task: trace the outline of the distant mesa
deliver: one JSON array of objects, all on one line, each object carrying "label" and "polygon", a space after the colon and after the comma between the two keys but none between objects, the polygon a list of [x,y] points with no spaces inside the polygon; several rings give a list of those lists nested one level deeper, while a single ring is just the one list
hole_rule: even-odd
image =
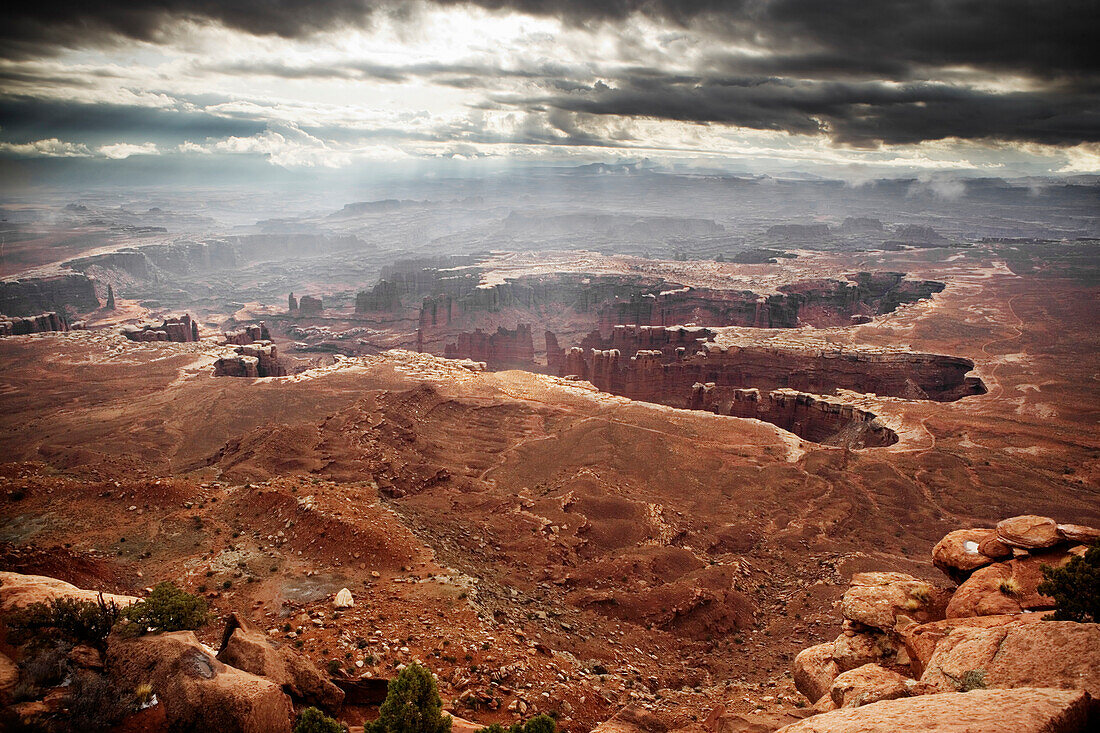
[{"label": "distant mesa", "polygon": [[323,304],[321,298],[308,295],[303,295],[300,299],[296,299],[293,293],[290,293],[288,297],[288,305],[291,316],[313,316],[320,315],[323,311]]},{"label": "distant mesa", "polygon": [[535,365],[533,342],[530,324],[519,324],[513,331],[500,326],[495,333],[485,333],[480,328],[472,332],[463,332],[458,335],[457,343],[445,345],[444,356],[450,359],[468,359],[478,362],[485,362],[489,369],[512,368],[529,368]]},{"label": "distant mesa", "polygon": [[262,340],[252,343],[234,346],[234,355],[223,356],[214,363],[214,376],[245,377],[274,377],[285,376],[287,372],[279,357],[277,346],[270,341]]},{"label": "distant mesa", "polygon": [[98,309],[100,304],[96,294],[93,279],[81,273],[4,281],[0,283],[0,312],[12,316],[31,316],[48,312],[86,312]]},{"label": "distant mesa", "polygon": [[70,330],[70,328],[76,329],[78,325],[83,326],[83,321],[77,322],[70,326],[57,312],[48,312],[33,316],[23,317],[11,317],[0,315],[0,336],[7,336]]},{"label": "distant mesa", "polygon": [[227,331],[224,334],[224,345],[247,345],[259,341],[272,341],[270,331],[264,322],[260,322],[259,324],[249,325],[237,330]]},{"label": "distant mesa", "polygon": [[184,315],[165,319],[161,325],[146,324],[138,326],[126,326],[121,329],[121,334],[132,341],[145,342],[167,341],[172,342],[197,342],[199,338],[198,326],[188,313]]}]

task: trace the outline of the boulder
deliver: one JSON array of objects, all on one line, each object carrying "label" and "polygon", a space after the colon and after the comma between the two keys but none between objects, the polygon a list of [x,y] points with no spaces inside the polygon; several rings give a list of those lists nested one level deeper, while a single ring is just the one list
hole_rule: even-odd
[{"label": "boulder", "polygon": [[228,617],[221,647],[216,658],[224,664],[267,679],[275,683],[296,702],[307,705],[316,705],[332,712],[338,711],[343,703],[345,696],[344,692],[319,671],[308,659],[287,647],[276,647],[264,633],[234,613]]},{"label": "boulder", "polygon": [[348,588],[342,588],[336,595],[333,602],[333,606],[338,609],[354,607],[354,600],[352,594]]},{"label": "boulder", "polygon": [[[81,589],[69,583],[47,576],[26,575],[12,572],[0,572],[0,610],[7,611],[39,602],[48,603],[57,598],[72,598],[95,603],[100,595],[97,591]],[[123,607],[130,605],[140,600],[136,597],[115,594],[103,593],[104,602],[113,602]]]},{"label": "boulder", "polygon": [[879,663],[892,664],[897,663],[898,650],[903,648],[893,635],[877,632],[854,633],[847,630],[833,642],[833,658],[841,672],[850,670],[869,663]]},{"label": "boulder", "polygon": [[1089,544],[1100,541],[1100,529],[1081,525],[1071,524],[1057,524],[1057,530],[1066,540],[1077,543]]},{"label": "boulder", "polygon": [[834,643],[824,643],[802,650],[796,657],[793,664],[793,680],[797,690],[814,704],[829,692],[840,670],[833,658]]},{"label": "boulder", "polygon": [[1080,733],[1097,721],[1096,705],[1086,692],[1078,690],[1064,690],[1023,688],[1007,690],[977,690],[966,693],[948,693],[881,701],[853,709],[847,708],[821,714],[780,729],[779,733],[926,733],[931,730],[940,733]]},{"label": "boulder", "polygon": [[132,689],[142,683],[149,683],[163,706],[169,728],[177,730],[207,730],[234,733],[274,733],[290,730],[293,718],[291,700],[274,681],[222,664],[197,639],[191,630],[124,639],[116,635],[109,637],[107,666],[116,682],[126,688]]},{"label": "boulder", "polygon": [[830,691],[830,696],[834,704],[839,708],[851,708],[880,701],[905,697],[910,694],[908,682],[912,682],[905,677],[875,664],[867,664],[837,675]]},{"label": "boulder", "polygon": [[902,625],[927,622],[942,619],[950,594],[912,576],[894,572],[856,573],[841,601],[841,612],[845,619],[858,624],[888,632],[894,631],[903,616]]},{"label": "boulder", "polygon": [[1027,610],[1052,609],[1054,602],[1052,598],[1039,594],[1037,589],[1043,578],[1041,569],[1043,565],[1062,566],[1073,556],[1069,552],[1054,551],[994,564],[978,570],[957,589],[946,608],[946,617],[950,619],[972,616],[1015,614]]},{"label": "boulder", "polygon": [[990,539],[997,539],[996,531],[988,529],[964,529],[950,532],[934,546],[932,554],[934,565],[954,580],[960,581],[968,577],[970,573],[993,562],[992,558],[980,552],[981,543]]},{"label": "boulder", "polygon": [[998,538],[1006,544],[1026,549],[1037,549],[1050,547],[1062,541],[1064,537],[1059,533],[1057,524],[1053,519],[1035,515],[1022,515],[1003,520],[997,524],[996,531]]},{"label": "boulder", "polygon": [[973,628],[989,628],[1009,625],[1042,622],[1042,614],[1017,614],[1015,615],[997,615],[970,617],[944,620],[907,628],[902,632],[901,636],[909,657],[911,673],[918,678],[923,674],[938,645],[953,629],[962,627]]},{"label": "boulder", "polygon": [[1007,688],[1043,686],[1086,690],[1094,699],[1100,697],[1100,624],[1053,621],[1037,623],[1015,623],[990,627],[955,627],[938,643],[920,680],[944,691],[957,690],[965,673],[980,673],[982,683],[988,688]]},{"label": "boulder", "polygon": [[1013,557],[1013,548],[1003,542],[993,533],[989,537],[982,541],[978,545],[978,552],[987,557],[997,560],[1008,559]]}]

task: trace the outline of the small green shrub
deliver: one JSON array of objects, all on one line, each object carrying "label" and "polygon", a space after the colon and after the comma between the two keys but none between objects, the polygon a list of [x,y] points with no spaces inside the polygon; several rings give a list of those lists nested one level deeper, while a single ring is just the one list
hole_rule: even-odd
[{"label": "small green shrub", "polygon": [[47,603],[34,603],[11,614],[7,620],[9,630],[17,640],[27,639],[49,631],[73,642],[91,644],[103,650],[106,638],[123,613],[119,606],[113,602],[105,602],[101,593],[96,602],[86,601],[66,597],[56,598]]},{"label": "small green shrub", "polygon": [[326,670],[330,676],[335,676],[339,674],[341,670],[341,665],[340,661],[334,658],[329,660],[326,664]]},{"label": "small green shrub", "polygon": [[316,707],[306,707],[300,714],[293,728],[292,733],[344,733],[345,729],[337,720],[326,715]]},{"label": "small green shrub", "polygon": [[984,672],[980,670],[970,670],[965,672],[958,678],[957,683],[960,692],[969,692],[975,690],[986,689],[986,685],[984,679]]},{"label": "small green shrub", "polygon": [[386,698],[380,707],[378,719],[364,728],[367,733],[451,733],[452,719],[442,713],[442,704],[436,683],[429,670],[417,664],[412,664],[401,671],[397,677],[390,681]]},{"label": "small green shrub", "polygon": [[1055,612],[1044,618],[1052,620],[1064,620],[1080,622],[1100,622],[1100,542],[1092,544],[1082,557],[1074,557],[1064,566],[1057,568],[1043,565],[1042,571],[1044,579],[1038,586],[1038,592],[1055,599]]},{"label": "small green shrub", "polygon": [[165,632],[197,629],[206,623],[207,613],[205,600],[180,589],[170,582],[163,582],[155,586],[149,597],[129,607],[125,612],[126,617],[139,627],[140,631]]}]

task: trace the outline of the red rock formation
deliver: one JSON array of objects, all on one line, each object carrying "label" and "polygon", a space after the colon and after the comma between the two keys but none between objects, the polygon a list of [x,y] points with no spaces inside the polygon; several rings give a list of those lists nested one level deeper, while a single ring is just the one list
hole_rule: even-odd
[{"label": "red rock formation", "polygon": [[489,334],[477,329],[473,332],[460,333],[456,344],[446,344],[443,356],[453,359],[469,359],[486,363],[489,368],[514,367],[530,367],[534,362],[534,351],[530,324],[518,324],[514,331],[499,327],[495,333]]},{"label": "red rock formation", "polygon": [[[768,391],[782,388],[827,395],[839,388],[905,398],[949,401],[986,392],[980,378],[967,376],[974,363],[966,359],[935,354],[822,351],[798,348],[750,347],[722,347],[705,341],[707,330],[672,329],[670,334],[660,334],[660,329],[614,330],[608,344],[621,343],[623,349],[571,349],[559,373],[589,380],[601,390],[634,398],[686,408],[695,383],[713,383],[721,387],[753,388]],[[648,341],[653,348],[634,351],[635,345]],[[645,358],[621,358],[623,353]],[[596,342],[591,335],[584,343]]]},{"label": "red rock formation", "polygon": [[59,331],[68,331],[69,327],[61,316],[55,312],[49,312],[27,317],[18,317],[10,318],[6,316],[0,316],[0,336],[22,335],[36,333]]},{"label": "red rock formation", "polygon": [[87,313],[100,307],[92,279],[82,273],[15,280],[0,282],[0,313],[18,316],[28,316],[44,312],[70,310]]},{"label": "red rock formation", "polygon": [[250,344],[236,346],[234,355],[221,357],[214,364],[214,376],[251,377],[274,377],[287,375],[286,369],[279,358],[277,346],[269,341],[258,341]]},{"label": "red rock formation", "polygon": [[303,295],[299,300],[299,305],[297,314],[303,316],[309,316],[320,315],[323,311],[323,304],[321,298],[307,295]]},{"label": "red rock formation", "polygon": [[230,331],[224,333],[225,339],[225,344],[245,345],[260,341],[271,341],[271,335],[264,321],[258,324],[246,326],[238,330]]},{"label": "red rock formation", "polygon": [[139,327],[135,326],[130,326],[122,328],[122,334],[132,341],[152,342],[157,341],[184,342],[195,342],[199,340],[198,328],[197,323],[187,314],[177,317],[169,317],[159,326],[148,324]]},{"label": "red rock formation", "polygon": [[890,445],[899,441],[896,433],[880,423],[874,414],[851,406],[827,401],[810,394],[779,389],[762,396],[757,389],[726,388],[697,384],[692,394],[691,407],[730,416],[759,419],[774,424],[807,440],[828,445],[843,445],[853,448],[880,447]]}]

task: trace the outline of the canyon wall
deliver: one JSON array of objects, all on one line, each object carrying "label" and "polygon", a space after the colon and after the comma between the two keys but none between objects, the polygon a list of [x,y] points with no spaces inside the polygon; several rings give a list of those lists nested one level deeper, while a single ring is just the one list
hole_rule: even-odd
[{"label": "canyon wall", "polygon": [[230,345],[245,345],[260,341],[271,341],[271,336],[269,330],[263,321],[258,324],[250,325],[237,330],[224,332],[225,344]]},{"label": "canyon wall", "polygon": [[458,359],[470,359],[485,363],[491,369],[507,367],[529,368],[534,365],[534,350],[530,324],[518,324],[514,331],[499,327],[495,333],[486,333],[477,328],[474,332],[463,332],[458,335],[457,343],[445,345],[444,353],[445,358]]},{"label": "canyon wall", "polygon": [[179,342],[195,342],[199,340],[198,328],[197,323],[187,313],[182,316],[166,318],[161,325],[146,324],[141,326],[127,326],[122,328],[121,333],[127,338],[133,341],[148,342],[162,341]]},{"label": "canyon wall", "polygon": [[98,309],[100,304],[95,292],[93,280],[84,274],[69,274],[37,278],[30,278],[0,282],[0,313],[10,316],[31,316],[46,312],[85,312]]},{"label": "canyon wall", "polygon": [[214,376],[247,377],[272,377],[285,376],[287,372],[279,357],[277,346],[269,341],[258,341],[251,344],[236,346],[233,355],[223,356],[214,363]]},{"label": "canyon wall", "polygon": [[[69,327],[63,318],[56,312],[48,312],[33,316],[8,318],[0,315],[0,336],[24,335],[35,333],[62,331],[68,331]],[[78,326],[84,322],[78,322]]]},{"label": "canyon wall", "polygon": [[[748,347],[724,347],[704,341],[697,349],[668,352],[658,349],[638,349],[633,358],[621,356],[631,352],[618,349],[584,349],[575,347],[567,352],[560,373],[586,379],[602,390],[637,399],[684,406],[694,383],[714,383],[724,387],[755,388],[768,391],[782,388],[827,395],[841,389],[912,399],[951,401],[970,395],[985,393],[985,387],[979,378],[968,376],[974,365],[969,359],[933,354],[901,352],[823,351],[800,348]],[[630,329],[623,329],[620,343],[631,344],[635,342]],[[675,328],[676,338],[688,338]]]},{"label": "canyon wall", "polygon": [[811,441],[826,445],[846,446],[853,449],[888,446],[898,442],[897,433],[882,424],[874,414],[848,405],[828,401],[810,394],[788,390],[777,390],[762,395],[759,389],[740,389],[697,383],[692,389],[689,407],[722,415],[763,420]]}]

